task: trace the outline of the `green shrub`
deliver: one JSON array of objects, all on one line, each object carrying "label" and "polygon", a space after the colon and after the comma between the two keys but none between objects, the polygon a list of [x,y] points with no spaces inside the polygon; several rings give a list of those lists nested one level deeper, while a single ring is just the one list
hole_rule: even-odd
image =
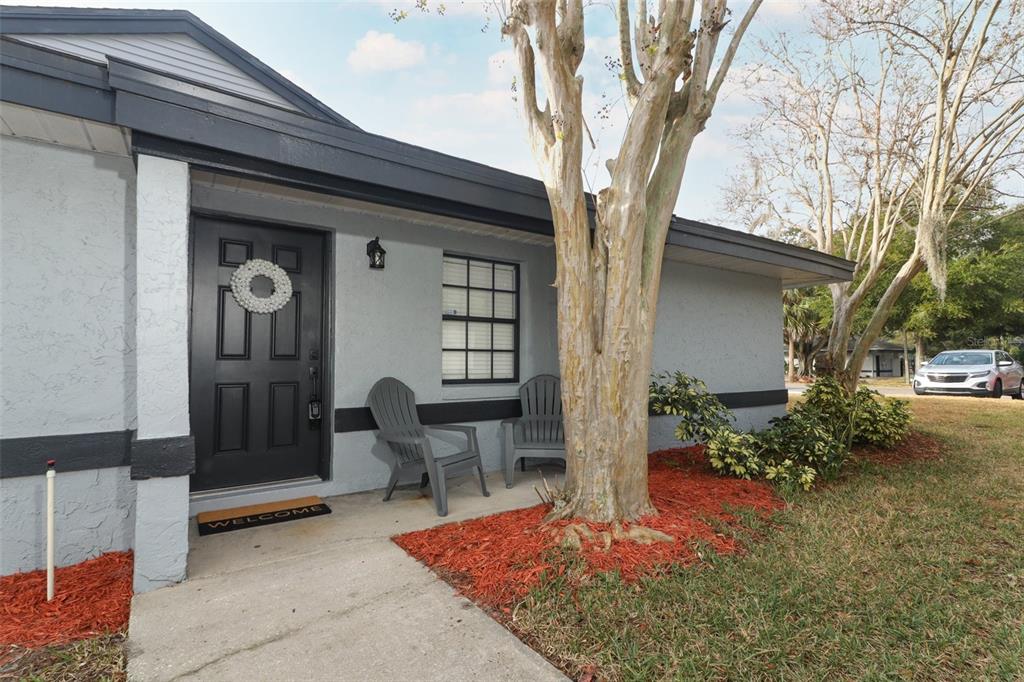
[{"label": "green shrub", "polygon": [[795,412],[784,417],[771,419],[769,428],[757,434],[758,441],[762,449],[762,457],[766,462],[773,463],[791,462],[795,467],[804,467],[826,478],[833,478],[838,472],[847,459],[849,451],[842,442],[836,440],[832,431],[818,417],[806,412]]},{"label": "green shrub", "polygon": [[892,448],[909,434],[909,425],[912,418],[907,401],[896,399],[884,399],[878,393],[862,386],[855,394],[856,407],[854,417],[854,442],[861,444],[867,444],[885,448]]},{"label": "green shrub", "polygon": [[677,415],[683,417],[674,434],[679,440],[704,443],[710,465],[721,474],[744,478],[762,477],[779,483],[797,485],[805,490],[810,488],[818,477],[829,478],[836,476],[848,458],[851,446],[857,442],[891,448],[907,435],[911,417],[906,401],[885,399],[863,386],[852,397],[833,377],[821,377],[807,390],[804,401],[796,405],[788,415],[771,420],[769,428],[758,433],[739,432],[732,427],[733,415],[707,388],[701,380],[677,372],[658,374],[650,386],[650,409],[655,414]]},{"label": "green shrub", "polygon": [[723,428],[728,428],[733,420],[733,415],[718,399],[715,395],[710,393],[703,381],[680,372],[671,373],[665,372],[655,376],[650,384],[649,395],[649,407],[652,414],[665,415],[674,415],[682,417],[675,431],[675,437],[682,442],[694,441],[698,443],[706,443],[714,433]]},{"label": "green shrub", "polygon": [[761,474],[764,469],[764,463],[760,456],[760,448],[756,438],[753,434],[740,432],[728,426],[724,426],[711,433],[706,443],[706,453],[712,467],[720,473],[747,479]]},{"label": "green shrub", "polygon": [[856,404],[839,381],[830,376],[824,376],[816,379],[804,394],[804,399],[792,409],[791,414],[814,420],[830,431],[833,440],[843,445],[848,450],[853,441],[854,427],[854,411]]}]

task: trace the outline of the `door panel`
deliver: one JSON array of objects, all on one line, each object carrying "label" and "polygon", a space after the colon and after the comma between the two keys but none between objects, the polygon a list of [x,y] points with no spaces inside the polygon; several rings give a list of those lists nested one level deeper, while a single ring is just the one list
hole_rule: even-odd
[{"label": "door panel", "polygon": [[[323,422],[308,420],[308,402],[313,396],[313,373],[322,378],[325,235],[317,232],[198,217],[193,222],[190,396],[191,423],[196,442],[197,463],[191,489],[202,490],[305,477],[320,473]],[[273,314],[254,314],[243,309],[231,294],[230,279],[237,267],[252,257],[274,261],[288,273],[293,285],[293,299]],[[256,278],[252,288],[256,296],[269,296],[273,286],[267,278]]]}]

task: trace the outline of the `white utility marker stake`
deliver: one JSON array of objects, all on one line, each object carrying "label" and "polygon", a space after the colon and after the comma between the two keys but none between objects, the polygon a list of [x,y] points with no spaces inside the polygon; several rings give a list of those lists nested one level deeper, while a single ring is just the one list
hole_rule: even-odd
[{"label": "white utility marker stake", "polygon": [[47,557],[46,561],[47,573],[47,601],[51,601],[54,596],[54,501],[55,475],[55,460],[48,460],[46,476],[47,490]]}]

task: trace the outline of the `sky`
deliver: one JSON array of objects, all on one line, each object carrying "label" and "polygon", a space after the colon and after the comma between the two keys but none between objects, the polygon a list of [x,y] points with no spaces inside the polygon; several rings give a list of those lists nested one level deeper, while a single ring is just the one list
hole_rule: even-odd
[{"label": "sky", "polygon": [[[532,177],[538,175],[511,85],[516,65],[508,41],[503,41],[496,21],[489,21],[482,2],[445,0],[445,16],[418,11],[411,0],[336,0],[332,2],[104,2],[100,0],[13,3],[4,0],[3,4],[47,4],[67,6],[186,9],[292,81],[365,130]],[[724,187],[743,159],[732,134],[755,113],[740,87],[727,81],[706,130],[699,135],[690,156],[675,213],[741,230],[725,201]],[[605,66],[606,58],[617,56],[615,17],[610,2],[595,2],[588,8],[585,19],[587,43],[583,66],[586,119],[598,149],[586,151],[586,176],[595,191],[607,180],[603,162],[614,154],[626,116],[618,77]],[[757,55],[752,38],[799,29],[808,9],[805,0],[765,0],[733,68],[740,69]],[[396,9],[407,11],[409,17],[397,23],[388,15]]]}]

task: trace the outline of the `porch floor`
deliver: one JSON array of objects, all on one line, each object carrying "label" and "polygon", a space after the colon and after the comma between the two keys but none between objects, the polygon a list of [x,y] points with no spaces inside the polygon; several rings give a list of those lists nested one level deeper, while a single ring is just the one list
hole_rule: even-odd
[{"label": "porch floor", "polygon": [[131,680],[286,680],[385,680],[408,679],[433,680],[565,680],[559,671],[389,540],[394,534],[535,504],[538,473],[517,471],[517,486],[506,490],[500,471],[487,477],[491,497],[480,496],[478,484],[470,476],[449,483],[449,517],[437,518],[431,498],[414,487],[399,488],[389,503],[383,503],[381,490],[329,498],[332,515],[202,537],[192,533],[187,582],[134,597],[130,621],[128,674]]}]

